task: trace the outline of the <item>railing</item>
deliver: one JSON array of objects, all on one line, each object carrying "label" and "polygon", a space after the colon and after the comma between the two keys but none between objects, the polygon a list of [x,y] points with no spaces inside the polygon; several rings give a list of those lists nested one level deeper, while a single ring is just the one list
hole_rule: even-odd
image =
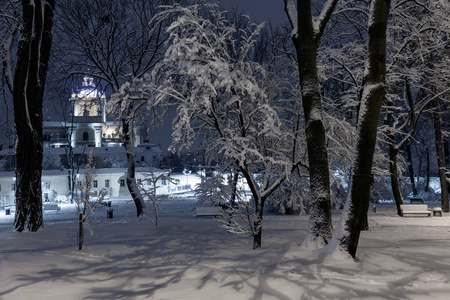
[{"label": "railing", "polygon": [[171,193],[175,193],[187,191],[191,191],[192,189],[191,185],[189,184],[185,184],[187,185],[168,186],[168,192]]},{"label": "railing", "polygon": [[120,138],[102,138],[102,142],[105,143],[112,143],[110,142],[121,143],[122,141],[122,139]]}]

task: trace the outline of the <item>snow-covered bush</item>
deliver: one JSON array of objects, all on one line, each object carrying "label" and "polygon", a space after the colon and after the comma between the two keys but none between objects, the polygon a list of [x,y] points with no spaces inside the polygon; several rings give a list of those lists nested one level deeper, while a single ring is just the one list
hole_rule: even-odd
[{"label": "snow-covered bush", "polygon": [[197,185],[195,189],[195,195],[198,199],[197,206],[216,206],[225,204],[229,202],[232,191],[231,186],[226,183],[222,174],[218,173],[213,173],[213,175],[206,178],[202,176],[200,184]]},{"label": "snow-covered bush", "polygon": [[301,179],[295,178],[295,180],[286,181],[268,198],[267,203],[268,208],[272,211],[284,214],[305,214],[309,213],[309,182],[305,179]]}]

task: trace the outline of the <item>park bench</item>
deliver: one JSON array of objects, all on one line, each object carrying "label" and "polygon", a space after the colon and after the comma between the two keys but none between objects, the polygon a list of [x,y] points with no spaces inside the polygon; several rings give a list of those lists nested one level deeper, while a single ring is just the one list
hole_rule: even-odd
[{"label": "park bench", "polygon": [[425,215],[429,217],[431,217],[431,213],[433,212],[428,209],[428,205],[424,204],[425,205],[402,205],[400,206],[403,218],[406,215]]},{"label": "park bench", "polygon": [[214,217],[214,218],[218,217],[222,217],[222,212],[220,208],[218,207],[196,207],[196,218],[201,217]]},{"label": "park bench", "polygon": [[59,205],[57,204],[44,203],[43,206],[43,210],[45,211],[49,211],[53,210],[60,211],[61,209]]},{"label": "park bench", "polygon": [[424,203],[424,202],[423,198],[417,197],[410,197],[409,199],[411,204],[416,203]]}]

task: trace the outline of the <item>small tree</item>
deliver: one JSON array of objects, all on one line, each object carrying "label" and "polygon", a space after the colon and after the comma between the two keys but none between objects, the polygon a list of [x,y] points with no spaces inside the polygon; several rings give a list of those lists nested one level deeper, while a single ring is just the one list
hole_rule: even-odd
[{"label": "small tree", "polygon": [[92,214],[97,206],[101,204],[108,191],[106,189],[102,189],[98,194],[98,199],[92,200],[93,193],[91,192],[93,181],[95,177],[95,168],[93,160],[94,158],[94,151],[95,150],[91,149],[88,156],[88,161],[86,165],[84,181],[77,187],[76,200],[76,206],[79,216],[79,232],[78,236],[79,250],[81,250],[84,244],[84,225],[88,218],[90,214]]},{"label": "small tree", "polygon": [[230,201],[230,196],[232,193],[231,186],[225,183],[224,177],[219,173],[214,173],[213,176],[206,178],[202,178],[201,182],[197,186],[195,190],[195,196],[198,198],[197,205],[202,206],[216,206],[220,205],[225,204]]},{"label": "small tree", "polygon": [[161,203],[166,199],[167,195],[157,195],[158,181],[163,180],[161,179],[167,180],[170,182],[174,182],[166,172],[159,173],[161,174],[156,174],[150,166],[149,172],[144,173],[145,180],[138,185],[141,192],[146,202],[146,206],[147,210],[151,209],[151,213],[155,216],[152,220],[156,228],[158,225],[159,213],[161,210]]}]

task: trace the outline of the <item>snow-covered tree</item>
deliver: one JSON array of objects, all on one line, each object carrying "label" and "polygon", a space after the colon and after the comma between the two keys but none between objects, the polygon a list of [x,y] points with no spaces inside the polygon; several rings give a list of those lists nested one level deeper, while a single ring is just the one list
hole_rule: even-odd
[{"label": "snow-covered tree", "polygon": [[[443,81],[447,75],[444,52],[448,33],[448,22],[444,17],[447,4],[438,0],[419,3],[412,1],[394,1],[392,12],[392,21],[388,27],[387,40],[387,81],[388,87],[383,110],[385,122],[379,129],[377,144],[380,150],[375,152],[379,159],[375,160],[373,174],[385,176],[387,165],[389,169],[393,194],[397,204],[398,212],[403,201],[399,184],[399,180],[406,165],[401,152],[413,138],[427,103],[436,100],[430,92],[429,83]],[[335,118],[347,119],[350,124],[356,124],[360,102],[364,60],[367,53],[367,37],[368,2],[344,1],[339,2],[329,28],[324,36],[319,54],[319,64],[322,71],[321,78],[324,83],[324,109]],[[430,55],[441,60],[430,68]],[[386,150],[389,154],[387,160],[381,154]],[[428,79],[423,79],[426,73]]]},{"label": "snow-covered tree", "polygon": [[161,204],[167,197],[167,195],[157,195],[156,191],[159,186],[156,184],[163,179],[173,183],[173,180],[168,172],[163,172],[158,174],[154,172],[152,167],[149,167],[149,171],[144,174],[145,180],[140,182],[139,187],[144,197],[144,199],[147,203],[146,208],[151,212],[146,216],[150,218],[152,214],[153,216],[152,220],[156,228],[158,226],[159,214],[162,209]]},{"label": "snow-covered tree", "polygon": [[311,200],[310,221],[307,234],[304,241],[304,246],[320,247],[328,243],[331,238],[333,230],[331,215],[331,200],[328,156],[325,129],[323,118],[321,89],[317,67],[317,48],[326,26],[338,1],[339,0],[330,0],[326,2],[319,16],[313,20],[311,0],[297,0],[297,9],[293,0],[284,0],[285,10],[293,30],[292,39],[297,51],[297,58],[302,97],[301,96],[305,120],[305,131],[308,153],[310,180],[310,196]]},{"label": "snow-covered tree", "polygon": [[[432,106],[449,91],[448,86],[439,83],[450,77],[448,70],[448,56],[444,54],[448,43],[449,33],[449,22],[447,17],[450,12],[450,5],[438,0],[432,0],[419,4],[413,1],[395,1],[392,10],[392,23],[388,28],[388,41],[387,48],[389,60],[387,68],[388,90],[385,102],[385,121],[381,131],[385,133],[389,147],[391,182],[393,194],[397,205],[398,214],[402,213],[399,206],[404,202],[400,191],[398,179],[402,175],[397,166],[400,153],[415,136],[422,113]],[[413,176],[411,181],[415,182]]]},{"label": "snow-covered tree", "polygon": [[0,102],[0,109],[2,113],[0,124],[0,146],[11,146],[12,142],[10,137],[15,135],[13,123],[13,109],[11,97],[13,75],[12,73],[16,58],[14,51],[17,45],[17,40],[20,27],[20,3],[10,0],[12,1],[2,1],[0,9],[0,58],[2,73],[2,82],[0,86],[0,94],[2,99]]},{"label": "snow-covered tree", "polygon": [[[12,91],[16,134],[17,135],[16,150],[16,211],[14,226],[17,231],[22,231],[26,229],[30,231],[36,231],[43,226],[41,182],[43,151],[42,123],[43,125],[42,103],[52,40],[52,34],[55,0],[22,0],[21,5],[20,38],[17,45],[17,54],[14,68],[11,53],[11,44],[6,45],[7,52],[3,59],[3,73]],[[12,43],[12,39],[7,41]]]},{"label": "snow-covered tree", "polygon": [[[61,9],[58,12],[59,20],[58,61],[63,70],[59,71],[62,76],[73,75],[85,75],[93,77],[107,90],[114,93],[118,92],[121,85],[132,77],[138,78],[142,76],[152,68],[160,56],[159,51],[164,38],[160,23],[152,32],[150,20],[156,13],[159,5],[171,3],[173,1],[153,1],[149,0],[137,1],[122,0],[118,1],[100,0],[63,0],[60,5]],[[135,203],[138,217],[145,213],[145,202],[137,186],[135,175],[135,161],[133,145],[133,123],[138,122],[145,122],[138,115],[132,116],[132,107],[128,107],[126,111],[117,111],[115,117],[122,123],[123,141],[128,161],[127,182],[128,189]]]},{"label": "snow-covered tree", "polygon": [[198,198],[197,205],[202,206],[217,206],[221,204],[224,204],[230,201],[230,196],[232,193],[232,186],[226,183],[222,174],[213,171],[213,175],[207,178],[202,177],[200,182],[195,189],[195,196]]},{"label": "snow-covered tree", "polygon": [[[208,152],[213,151],[234,162],[249,185],[255,202],[254,239],[253,248],[261,247],[263,209],[267,198],[293,170],[297,162],[292,160],[292,140],[283,128],[284,124],[279,117],[279,107],[275,76],[261,65],[249,59],[254,49],[255,41],[263,25],[255,25],[238,31],[214,5],[199,6],[195,5],[185,8],[178,6],[168,8],[156,17],[155,22],[176,15],[175,20],[167,29],[169,35],[166,52],[163,59],[156,65],[151,75],[124,85],[119,95],[114,95],[113,99],[124,99],[134,103],[133,107],[146,104],[149,111],[171,107],[176,107],[177,114],[173,122],[173,149],[189,148],[198,140],[208,137]],[[206,7],[211,18],[201,17],[201,10]],[[117,101],[124,110],[126,102]]]},{"label": "snow-covered tree", "polygon": [[89,216],[94,212],[95,208],[101,204],[108,191],[107,189],[101,189],[98,194],[96,198],[93,198],[94,193],[91,192],[96,171],[95,172],[94,155],[94,151],[95,150],[91,149],[88,155],[88,160],[86,164],[84,178],[81,183],[76,189],[76,196],[75,200],[76,206],[79,216],[78,220],[79,222],[79,229],[78,240],[79,250],[81,250],[84,244],[84,226]]},{"label": "snow-covered tree", "polygon": [[370,188],[373,180],[372,171],[373,156],[376,143],[378,121],[382,104],[386,93],[386,34],[388,18],[390,10],[390,0],[375,0],[371,2],[369,15],[368,34],[368,55],[364,75],[358,121],[351,176],[350,189],[341,217],[330,242],[324,249],[322,253],[327,254],[339,251],[355,258],[362,226],[366,219],[370,197]]}]

